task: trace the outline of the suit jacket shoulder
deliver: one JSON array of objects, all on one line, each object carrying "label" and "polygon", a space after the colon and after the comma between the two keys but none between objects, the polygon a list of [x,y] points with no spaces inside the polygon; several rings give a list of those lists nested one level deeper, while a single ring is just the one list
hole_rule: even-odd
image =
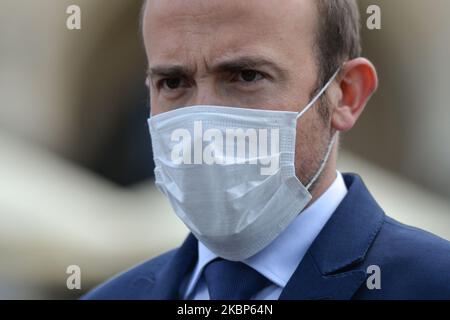
[{"label": "suit jacket shoulder", "polygon": [[368,253],[364,262],[365,266],[375,265],[380,268],[381,289],[368,290],[367,286],[363,286],[357,293],[354,298],[361,299],[450,299],[450,242],[421,229],[405,225],[385,215],[383,224]]},{"label": "suit jacket shoulder", "polygon": [[96,287],[81,298],[83,300],[116,300],[137,299],[145,295],[144,288],[151,287],[155,281],[155,276],[162,267],[168,264],[176,252],[176,248],[163,254],[157,257],[144,262],[125,271],[115,276],[104,283]]}]

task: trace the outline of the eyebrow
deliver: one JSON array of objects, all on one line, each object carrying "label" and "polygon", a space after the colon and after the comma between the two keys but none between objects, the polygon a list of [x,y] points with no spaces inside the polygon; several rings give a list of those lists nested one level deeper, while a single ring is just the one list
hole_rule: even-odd
[{"label": "eyebrow", "polygon": [[185,76],[185,77],[194,73],[193,71],[186,67],[179,65],[158,65],[160,66],[155,66],[148,69],[147,74],[149,78],[156,76],[172,78],[173,77]]},{"label": "eyebrow", "polygon": [[220,62],[215,65],[211,70],[218,72],[235,72],[244,70],[249,69],[256,69],[262,67],[270,67],[280,75],[285,77],[288,71],[279,66],[273,61],[264,57],[258,56],[244,56],[242,57],[236,58]]},{"label": "eyebrow", "polygon": [[[225,72],[231,73],[249,69],[254,69],[266,66],[272,68],[280,77],[285,78],[287,77],[288,71],[278,65],[273,61],[264,57],[258,56],[244,56],[242,57],[234,58],[216,63],[211,69],[210,72],[226,73]],[[147,73],[149,77],[157,76],[166,77],[187,77],[192,76],[195,72],[189,68],[181,65],[157,65],[159,66],[150,67]]]}]

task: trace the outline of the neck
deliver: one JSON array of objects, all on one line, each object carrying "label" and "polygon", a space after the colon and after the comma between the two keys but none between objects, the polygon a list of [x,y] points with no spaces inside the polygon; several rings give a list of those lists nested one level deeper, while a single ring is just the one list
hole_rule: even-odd
[{"label": "neck", "polygon": [[312,198],[308,206],[309,206],[317,200],[332,184],[336,178],[336,171],[337,167],[336,163],[337,157],[337,150],[336,145],[330,155],[326,165],[316,184],[311,192]]}]

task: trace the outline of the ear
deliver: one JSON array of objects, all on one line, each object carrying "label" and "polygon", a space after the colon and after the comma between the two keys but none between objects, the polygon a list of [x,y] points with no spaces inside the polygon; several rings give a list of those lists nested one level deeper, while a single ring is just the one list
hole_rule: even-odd
[{"label": "ear", "polygon": [[356,58],[345,63],[340,73],[338,80],[340,95],[340,99],[333,109],[331,119],[331,124],[334,129],[341,132],[345,132],[351,129],[354,125],[363,111],[367,102],[371,96],[376,90],[378,86],[378,78],[375,68],[371,62],[364,58]]}]

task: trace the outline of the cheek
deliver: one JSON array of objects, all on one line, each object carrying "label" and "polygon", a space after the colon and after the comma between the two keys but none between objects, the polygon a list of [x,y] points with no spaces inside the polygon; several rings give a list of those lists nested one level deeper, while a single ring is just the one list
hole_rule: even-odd
[{"label": "cheek", "polygon": [[308,181],[314,173],[319,162],[320,162],[321,150],[324,148],[322,138],[325,133],[316,110],[312,109],[303,116],[298,122],[297,126],[295,158],[295,166],[297,175],[301,182],[304,183]]},{"label": "cheek", "polygon": [[309,162],[311,157],[312,150],[312,146],[314,143],[314,138],[309,125],[305,120],[307,118],[303,118],[297,123],[296,144],[296,161],[300,161],[302,163]]},{"label": "cheek", "polygon": [[157,114],[163,113],[163,109],[161,105],[162,104],[158,102],[158,99],[156,99],[154,94],[150,91],[150,112],[152,116],[159,115]]},{"label": "cheek", "polygon": [[285,105],[279,94],[278,90],[269,89],[258,92],[253,93],[237,92],[227,95],[232,105],[237,105],[254,109],[267,110],[288,110],[283,106]]}]

